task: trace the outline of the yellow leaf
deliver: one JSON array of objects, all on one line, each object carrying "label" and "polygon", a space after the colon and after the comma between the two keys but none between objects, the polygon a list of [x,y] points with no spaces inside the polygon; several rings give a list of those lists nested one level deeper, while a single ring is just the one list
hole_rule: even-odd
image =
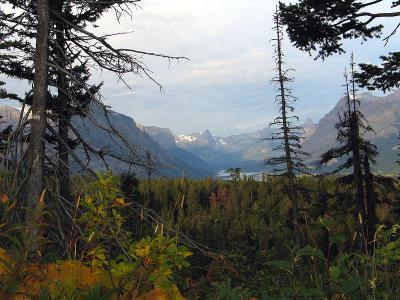
[{"label": "yellow leaf", "polygon": [[79,208],[81,198],[80,195],[79,195],[76,202],[76,209],[78,209],[78,206]]},{"label": "yellow leaf", "polygon": [[116,198],[113,203],[112,206],[113,207],[125,207],[130,205],[128,204],[127,204],[123,198]]},{"label": "yellow leaf", "polygon": [[92,232],[88,239],[88,241],[89,243],[92,239],[95,233],[93,232]]},{"label": "yellow leaf", "polygon": [[88,204],[92,204],[93,200],[91,197],[87,197],[85,200],[86,203]]},{"label": "yellow leaf", "polygon": [[150,249],[150,245],[148,245],[144,248],[138,249],[136,249],[135,254],[139,257],[144,257],[149,255]]}]

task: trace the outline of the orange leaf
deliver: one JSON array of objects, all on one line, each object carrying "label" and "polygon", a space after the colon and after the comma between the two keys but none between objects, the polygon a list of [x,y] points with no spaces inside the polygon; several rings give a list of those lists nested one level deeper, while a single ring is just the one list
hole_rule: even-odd
[{"label": "orange leaf", "polygon": [[9,198],[7,194],[3,194],[1,198],[2,203],[4,204],[8,202],[9,200]]},{"label": "orange leaf", "polygon": [[16,206],[16,201],[15,201],[5,210],[8,211],[12,209]]}]

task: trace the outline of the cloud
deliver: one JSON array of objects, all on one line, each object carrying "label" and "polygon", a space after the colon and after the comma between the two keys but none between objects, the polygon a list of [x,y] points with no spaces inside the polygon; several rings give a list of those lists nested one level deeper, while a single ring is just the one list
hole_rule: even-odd
[{"label": "cloud", "polygon": [[202,62],[189,62],[184,65],[187,67],[176,71],[168,71],[164,74],[165,78],[172,78],[171,82],[176,84],[179,83],[197,82],[203,85],[218,85],[232,83],[232,84],[245,81],[250,82],[262,78],[266,78],[271,72],[272,67],[269,54],[266,48],[252,48],[241,54],[240,56],[217,60],[213,60]]}]

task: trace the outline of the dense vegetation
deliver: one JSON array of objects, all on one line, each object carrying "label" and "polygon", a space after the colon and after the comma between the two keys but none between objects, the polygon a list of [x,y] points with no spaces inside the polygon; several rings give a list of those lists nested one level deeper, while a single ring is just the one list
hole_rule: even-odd
[{"label": "dense vegetation", "polygon": [[83,195],[81,181],[75,181],[74,220],[63,241],[54,241],[53,236],[57,223],[52,217],[52,207],[46,207],[48,215],[40,214],[38,225],[41,233],[40,258],[32,265],[27,249],[32,241],[23,228],[7,223],[16,210],[4,194],[1,209],[3,223],[0,230],[2,247],[10,250],[1,253],[0,276],[2,297],[43,297],[39,299],[108,299],[141,297],[177,299],[183,295],[190,299],[247,299],[251,297],[262,299],[392,299],[398,291],[400,264],[400,233],[395,221],[399,219],[398,184],[376,190],[379,204],[376,211],[379,222],[373,238],[364,249],[359,249],[355,233],[353,192],[350,185],[338,185],[336,177],[317,178],[306,176],[297,179],[304,189],[298,199],[301,246],[294,243],[294,232],[290,220],[291,203],[287,195],[287,183],[281,178],[269,176],[260,181],[248,178],[225,181],[216,180],[160,179],[141,181],[132,176],[114,177],[107,173],[98,181],[90,183]]},{"label": "dense vegetation", "polygon": [[[354,232],[355,225],[353,196],[349,185],[336,185],[337,178],[313,178],[308,176],[299,178],[299,184],[303,187],[302,196],[297,198],[299,209],[299,221],[301,229],[301,246],[294,244],[294,233],[290,220],[290,201],[287,195],[287,185],[283,179],[268,176],[260,182],[249,179],[231,181],[197,180],[186,180],[182,181],[162,179],[152,181],[149,189],[148,182],[140,182],[138,189],[139,197],[144,203],[160,212],[164,219],[176,224],[184,232],[206,248],[199,251],[195,250],[186,273],[196,282],[187,292],[201,299],[211,295],[204,292],[231,293],[226,297],[220,295],[220,299],[240,299],[240,294],[267,299],[368,299],[389,299],[395,294],[399,269],[399,244],[396,221],[398,217],[397,204],[397,187],[379,189],[379,205],[377,212],[381,226],[377,226],[375,235],[366,248],[359,251]],[[151,197],[147,197],[150,189]]]}]

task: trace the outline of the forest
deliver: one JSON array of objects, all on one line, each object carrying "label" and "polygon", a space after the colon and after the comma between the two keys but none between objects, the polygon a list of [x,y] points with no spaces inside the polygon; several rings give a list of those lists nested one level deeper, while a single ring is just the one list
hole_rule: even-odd
[{"label": "forest", "polygon": [[[21,109],[17,124],[3,123],[0,140],[0,299],[76,300],[103,299],[393,299],[400,299],[400,183],[397,176],[386,176],[372,171],[380,149],[366,137],[375,131],[360,108],[359,91],[374,90],[386,93],[400,87],[400,51],[379,56],[379,64],[359,63],[356,54],[346,52],[344,41],[382,39],[387,44],[397,37],[399,26],[385,36],[384,20],[399,18],[400,1],[320,0],[299,0],[294,3],[280,2],[271,14],[273,38],[269,47],[273,48],[274,77],[270,79],[275,89],[274,101],[277,116],[269,123],[274,132],[264,139],[273,143],[274,148],[265,158],[266,172],[258,179],[241,174],[240,168],[229,168],[227,181],[214,178],[193,179],[182,174],[181,178],[156,176],[159,165],[154,163],[155,154],[132,143],[112,124],[110,111],[102,95],[103,82],[93,83],[97,71],[113,73],[129,89],[128,76],[143,77],[162,90],[161,86],[143,60],[147,58],[173,63],[189,60],[184,56],[176,56],[114,46],[109,37],[126,33],[97,34],[95,27],[110,12],[118,22],[125,16],[132,18],[141,0],[0,0],[0,100],[20,102]],[[321,155],[318,162],[310,163],[310,155],[302,147],[305,132],[296,113],[296,91],[292,89],[295,73],[287,63],[285,54],[289,43],[320,61],[336,55],[347,55],[349,63],[343,74],[343,106],[338,113],[336,145]],[[77,127],[76,119],[88,121],[115,142],[113,150],[99,147]],[[10,88],[12,79],[27,83],[29,89],[23,94]],[[108,166],[112,163],[129,166],[127,172],[113,173]],[[382,10],[382,2],[390,2],[389,8]],[[393,149],[398,150],[398,142],[393,140]]]}]

